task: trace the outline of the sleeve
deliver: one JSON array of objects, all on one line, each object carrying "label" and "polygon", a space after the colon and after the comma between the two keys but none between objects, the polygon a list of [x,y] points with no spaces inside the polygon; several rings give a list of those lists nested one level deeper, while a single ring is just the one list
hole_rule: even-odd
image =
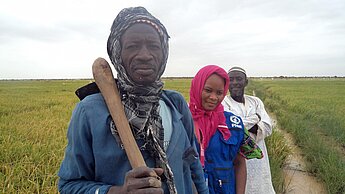
[{"label": "sleeve", "polygon": [[227,96],[223,99],[222,104],[224,108],[224,111],[229,112],[236,114],[236,112],[237,112],[237,115],[241,117],[243,123],[245,128],[248,129],[252,128],[252,127],[260,121],[259,117],[255,114],[247,116],[246,116],[239,114],[238,115],[238,111],[234,111],[235,110],[236,110],[232,105],[232,103],[230,99],[231,97],[229,96]]},{"label": "sleeve", "polygon": [[[188,137],[190,137],[190,143],[191,145],[194,149],[197,154],[196,136],[195,138],[194,129],[194,122],[192,116],[190,112],[187,104],[181,95],[182,100],[180,104],[178,108],[179,110],[183,110],[180,112],[184,114],[183,115],[182,121],[187,131],[186,132],[188,133]],[[197,157],[199,158],[192,163],[191,162],[190,168],[192,176],[192,179],[196,188],[198,192],[198,194],[208,194],[208,187],[207,187],[205,182],[203,170],[199,157]]]},{"label": "sleeve", "polygon": [[272,134],[272,127],[271,120],[269,116],[264,107],[264,106],[263,102],[259,99],[257,97],[257,112],[256,112],[261,118],[259,122],[257,123],[258,127],[258,131],[256,139],[257,142],[262,140],[268,136]]},{"label": "sleeve", "polygon": [[93,194],[97,192],[100,193],[107,193],[111,185],[107,185],[103,183],[94,181],[95,179],[94,166],[95,166],[93,157],[92,144],[92,138],[85,111],[85,110],[80,102],[74,110],[72,116],[68,129],[67,137],[68,139],[68,144],[65,151],[65,155],[58,174],[59,178],[58,187],[60,193],[88,193]]},{"label": "sleeve", "polygon": [[223,105],[224,111],[228,112],[232,112],[230,110],[230,106],[231,102],[230,101],[229,96],[225,96],[222,102],[220,103]]},{"label": "sleeve", "polygon": [[249,130],[250,129],[256,124],[258,124],[260,121],[259,117],[255,114],[254,115],[248,116],[242,118],[245,128]]},{"label": "sleeve", "polygon": [[[206,184],[205,180],[202,166],[199,158],[193,162],[190,167],[192,175],[192,178],[197,191],[198,191],[198,194],[208,194],[208,188],[206,185]],[[195,137],[193,141],[193,146],[196,151],[195,139]]]}]

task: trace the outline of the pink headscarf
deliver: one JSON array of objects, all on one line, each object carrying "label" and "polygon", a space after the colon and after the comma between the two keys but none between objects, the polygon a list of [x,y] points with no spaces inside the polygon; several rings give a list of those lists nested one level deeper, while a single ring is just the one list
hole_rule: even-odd
[{"label": "pink headscarf", "polygon": [[[189,108],[192,114],[195,126],[195,133],[202,149],[205,151],[211,138],[215,133],[218,128],[222,135],[225,140],[229,139],[231,135],[225,121],[224,110],[223,105],[220,103],[214,110],[210,111],[205,110],[202,106],[202,91],[204,87],[206,81],[212,74],[216,74],[225,79],[224,92],[223,97],[219,100],[222,101],[226,95],[229,85],[229,79],[228,75],[226,71],[220,67],[216,65],[207,65],[198,71],[191,83]],[[203,152],[200,158],[203,165],[204,163]],[[202,135],[202,141],[201,143],[200,131]]]}]

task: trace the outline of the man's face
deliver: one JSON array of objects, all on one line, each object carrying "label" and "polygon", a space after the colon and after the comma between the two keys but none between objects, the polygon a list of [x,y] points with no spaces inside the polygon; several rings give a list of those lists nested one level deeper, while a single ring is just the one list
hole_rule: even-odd
[{"label": "man's face", "polygon": [[137,84],[143,85],[147,85],[153,83],[157,77],[163,61],[163,52],[159,35],[155,28],[148,24],[138,23],[128,28],[124,33],[121,38],[121,48],[122,46],[121,54],[123,65],[129,78]]},{"label": "man's face", "polygon": [[245,74],[241,72],[237,71],[233,71],[228,74],[229,76],[230,82],[229,87],[229,91],[232,98],[241,97],[243,97],[244,93],[244,88],[247,86],[248,82],[248,81]]}]

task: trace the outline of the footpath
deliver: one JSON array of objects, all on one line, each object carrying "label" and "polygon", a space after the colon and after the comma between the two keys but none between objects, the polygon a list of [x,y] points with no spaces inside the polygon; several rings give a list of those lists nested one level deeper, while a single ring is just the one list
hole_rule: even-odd
[{"label": "footpath", "polygon": [[[284,194],[328,194],[322,182],[318,181],[316,177],[311,174],[306,170],[306,166],[301,151],[295,143],[292,135],[283,130],[275,128],[281,132],[285,138],[286,142],[291,149],[291,153],[288,157],[283,169],[285,177],[285,190]],[[276,119],[270,115],[273,121],[273,124],[276,125]]]},{"label": "footpath", "polygon": [[[291,149],[291,154],[289,155],[283,168],[285,179],[285,192],[282,194],[327,194],[325,187],[322,182],[318,181],[316,177],[311,174],[306,170],[306,166],[301,151],[295,143],[292,135],[283,130],[277,128],[277,121],[275,116],[269,113],[272,121],[273,127],[281,133],[285,137],[286,142]],[[253,91],[253,96],[256,96],[254,89]]]}]

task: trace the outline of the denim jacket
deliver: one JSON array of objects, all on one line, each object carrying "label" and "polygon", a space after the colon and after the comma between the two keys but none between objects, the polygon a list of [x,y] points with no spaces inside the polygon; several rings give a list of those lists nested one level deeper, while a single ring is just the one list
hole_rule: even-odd
[{"label": "denim jacket", "polygon": [[[111,133],[110,126],[111,118],[101,93],[97,93],[87,96],[81,101],[77,105],[73,112],[69,125],[67,134],[68,140],[68,144],[65,151],[65,156],[58,173],[59,179],[58,187],[60,193],[95,193],[97,189],[99,193],[106,193],[112,185],[122,186],[124,182],[124,178],[127,171],[132,170],[125,152]],[[176,92],[163,90],[161,98],[170,107],[172,115],[173,130],[169,146],[167,150],[167,158],[174,175],[174,179],[178,194],[189,194],[193,193],[192,189],[193,181],[199,193],[208,193],[208,189],[205,183],[203,175],[203,171],[196,149],[192,118],[187,105],[182,95]],[[154,167],[154,159],[145,151],[141,151],[148,167]],[[169,193],[166,184],[162,182],[163,188],[165,193]]]}]

